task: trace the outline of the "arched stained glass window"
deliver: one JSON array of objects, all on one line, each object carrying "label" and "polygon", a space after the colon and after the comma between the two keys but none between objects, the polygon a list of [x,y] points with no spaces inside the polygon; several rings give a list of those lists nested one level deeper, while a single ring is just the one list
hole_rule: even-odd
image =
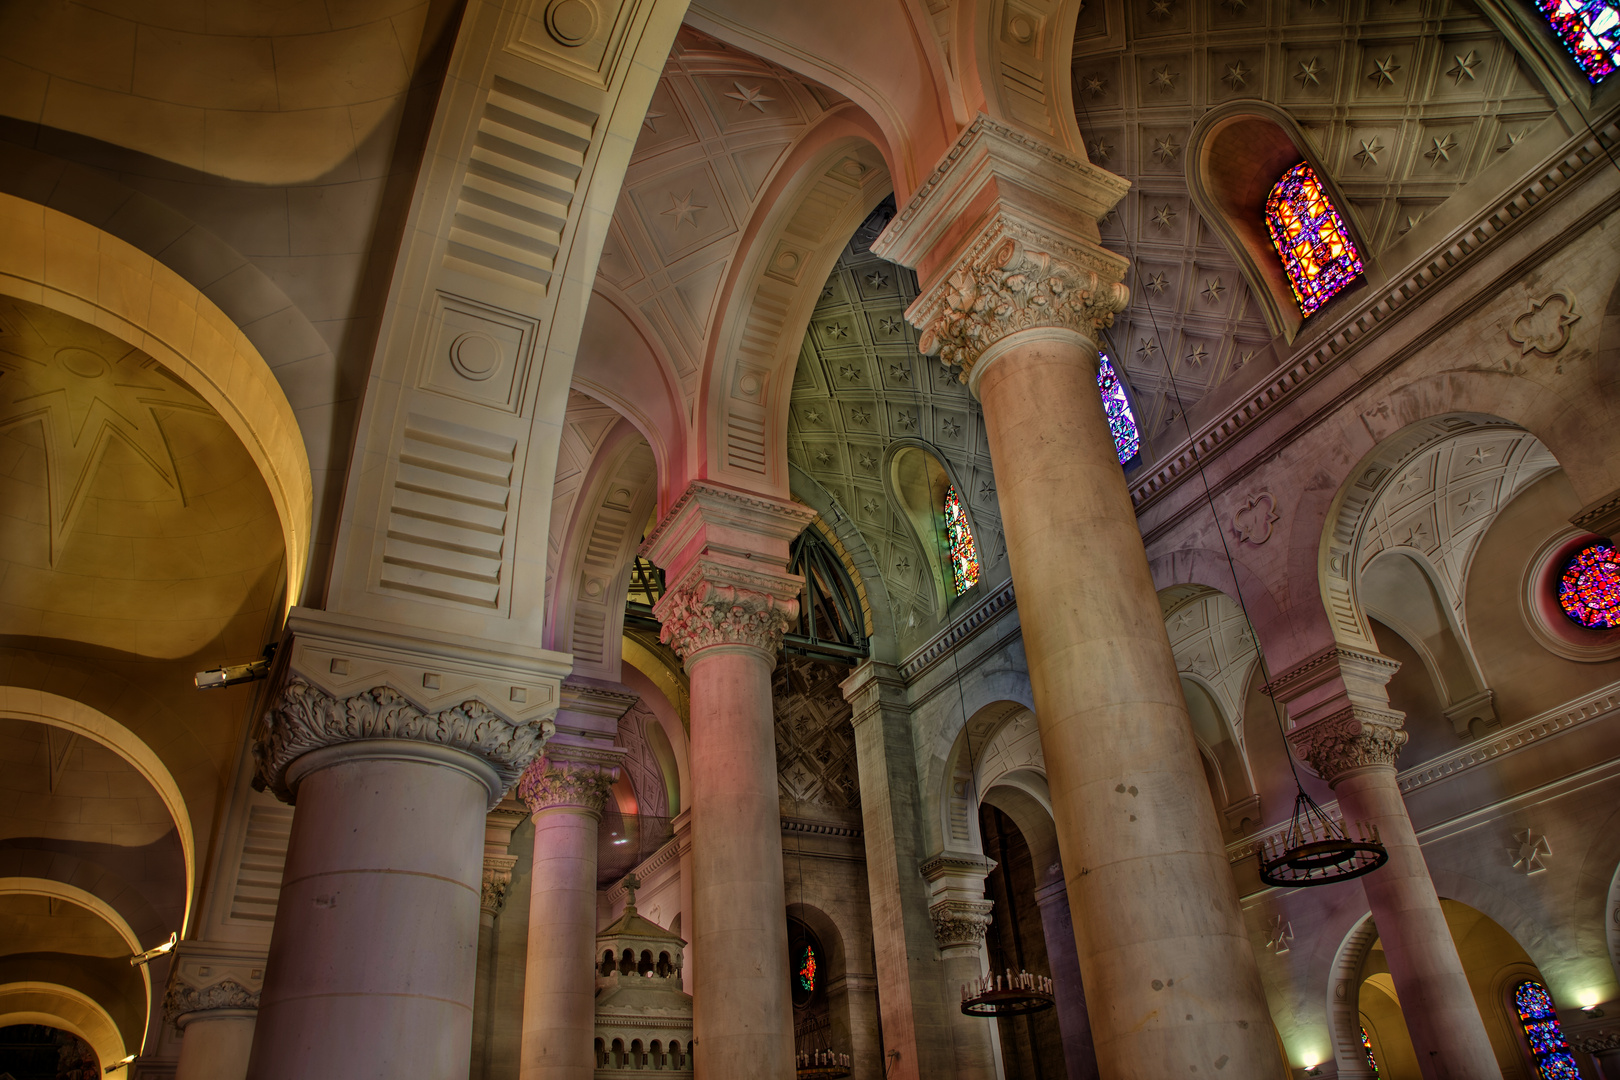
[{"label": "arched stained glass window", "polygon": [[1363,1026],[1360,1030],[1362,1044],[1368,1065],[1374,1078],[1380,1077],[1380,1072],[1373,1051],[1369,1033]]},{"label": "arched stained glass window", "polygon": [[797,989],[806,996],[815,993],[817,983],[818,961],[815,946],[806,940],[801,946],[795,973]]},{"label": "arched stained glass window", "polygon": [[1536,981],[1526,981],[1518,986],[1514,993],[1514,1002],[1537,1068],[1542,1080],[1580,1080],[1580,1073],[1563,1034],[1553,1003],[1545,986]]},{"label": "arched stained glass window", "polygon": [[1591,83],[1596,84],[1614,72],[1620,64],[1620,11],[1614,0],[1536,0],[1536,6]]},{"label": "arched stained glass window", "polygon": [[962,499],[953,484],[946,491],[943,507],[945,534],[956,594],[960,595],[977,584],[980,574],[980,560]]},{"label": "arched stained glass window", "polygon": [[1363,272],[1363,262],[1345,225],[1311,166],[1303,161],[1286,171],[1271,190],[1264,210],[1269,232],[1303,314],[1308,316]]},{"label": "arched stained glass window", "polygon": [[1565,613],[1580,626],[1596,629],[1620,628],[1620,553],[1608,542],[1595,542],[1582,548],[1574,554],[1566,565],[1558,585],[1558,599]]},{"label": "arched stained glass window", "polygon": [[1098,374],[1098,383],[1109,425],[1115,441],[1119,460],[1122,465],[1135,457],[1140,449],[1139,431],[1121,381],[1108,356],[1102,354]]}]

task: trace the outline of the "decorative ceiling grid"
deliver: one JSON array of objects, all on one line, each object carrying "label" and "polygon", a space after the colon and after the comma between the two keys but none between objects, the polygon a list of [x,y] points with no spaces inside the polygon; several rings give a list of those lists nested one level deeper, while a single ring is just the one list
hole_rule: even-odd
[{"label": "decorative ceiling grid", "polygon": [[841,99],[826,90],[687,28],[682,30],[651,100],[601,255],[598,280],[616,288],[659,334],[679,374],[688,404],[696,392],[705,341],[711,328],[722,282],[761,192],[792,143],[817,118]]},{"label": "decorative ceiling grid", "polygon": [[914,273],[869,253],[870,238],[858,233],[841,255],[812,316],[795,374],[788,431],[788,459],[821,483],[860,530],[885,577],[903,644],[932,632],[944,615],[938,606],[931,572],[908,519],[887,497],[882,472],[887,446],[897,439],[921,440],[952,466],[968,503],[984,569],[983,582],[1005,579],[1005,549],[981,409],[951,369],[918,353],[915,331],[902,316],[918,291]]},{"label": "decorative ceiling grid", "polygon": [[860,812],[860,794],[851,706],[843,697],[839,684],[848,670],[844,667],[782,654],[773,673],[773,702],[780,799],[784,815],[799,817],[826,817],[829,811],[841,820]]},{"label": "decorative ceiling grid", "polygon": [[1132,180],[1132,193],[1100,223],[1105,246],[1134,254],[1132,305],[1117,317],[1111,336],[1131,384],[1144,436],[1161,435],[1181,417],[1168,383],[1171,372],[1187,408],[1268,348],[1272,337],[1236,263],[1187,198],[1185,149],[1198,118],[1213,105],[1254,97],[1280,105],[1297,121],[1351,204],[1347,209],[1374,256],[1399,239],[1480,171],[1504,156],[1552,111],[1552,104],[1496,28],[1465,0],[1224,0],[1219,5],[1180,0],[1127,0],[1121,5],[1089,5],[1079,19],[1072,67],[1077,118],[1093,161]]}]

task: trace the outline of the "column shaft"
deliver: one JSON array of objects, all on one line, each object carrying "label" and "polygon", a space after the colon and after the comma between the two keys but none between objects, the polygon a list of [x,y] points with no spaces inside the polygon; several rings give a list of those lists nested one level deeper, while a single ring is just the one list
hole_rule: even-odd
[{"label": "column shaft", "polygon": [[[950,1075],[954,1080],[998,1080],[999,1037],[995,1020],[964,1015],[958,1007],[952,1011],[949,1025],[952,1030],[953,1060]],[[942,947],[940,951],[941,978],[959,999],[961,986],[987,973],[980,943]]]},{"label": "column shaft", "polygon": [[1099,1075],[1066,890],[1061,880],[1036,892],[1055,990],[1055,1005],[1063,1047],[1068,1080],[1096,1080]]},{"label": "column shaft", "polygon": [[520,1077],[524,1080],[590,1080],[595,1071],[594,1036],[597,847],[599,812],[578,806],[556,806],[542,809],[534,815],[534,855],[525,986]]},{"label": "column shaft", "polygon": [[174,1080],[243,1080],[247,1075],[256,1019],[250,1011],[243,1015],[221,1015],[199,1014],[185,1024]]},{"label": "column shaft", "polygon": [[788,951],[779,800],[771,699],[772,655],[754,646],[720,644],[701,649],[688,658],[693,719],[691,745],[693,858],[693,985],[695,1054],[699,1078],[725,1080],[752,1076],[774,1078],[792,1076],[794,1043],[787,971]]},{"label": "column shaft", "polygon": [[248,1073],[251,1080],[282,1080],[289,1077],[415,1075],[450,1080],[468,1076],[480,899],[483,823],[496,775],[480,758],[442,745],[395,739],[372,739],[326,747],[301,755],[286,771],[298,797]]},{"label": "column shaft", "polygon": [[1385,866],[1360,879],[1379,934],[1424,1080],[1499,1080],[1501,1073],[1434,888],[1391,765],[1370,765],[1344,773],[1333,781],[1345,819],[1375,825],[1390,857]]},{"label": "column shaft", "polygon": [[[1278,1045],[1211,805],[1140,533],[1096,386],[1097,350],[1073,331],[1035,329],[1003,338],[975,369],[997,478],[999,497],[1085,986],[1111,1005],[1092,1025],[1099,1065],[1110,1078],[1153,1078],[1227,1069],[1254,1079],[1284,1075]],[[1065,568],[1056,587],[1052,569]]]}]

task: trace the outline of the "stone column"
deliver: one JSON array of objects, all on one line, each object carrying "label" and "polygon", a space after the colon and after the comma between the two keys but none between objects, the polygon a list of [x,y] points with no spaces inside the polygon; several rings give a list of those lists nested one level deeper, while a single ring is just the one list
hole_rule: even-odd
[{"label": "stone column", "polygon": [[163,1004],[165,1018],[182,1033],[175,1080],[243,1080],[247,1073],[265,966],[264,957],[217,951],[206,943],[182,942],[178,947]]},{"label": "stone column", "polygon": [[670,586],[656,608],[664,640],[684,658],[690,681],[694,925],[686,935],[693,944],[694,1047],[697,1076],[706,1080],[793,1076],[793,1021],[787,973],[787,933],[771,678],[783,633],[795,620],[802,579],[784,573],[790,543],[814,515],[806,507],[748,495],[708,483],[693,483],[646,543],[643,551],[665,570]]},{"label": "stone column", "polygon": [[1065,882],[1060,878],[1035,891],[1055,990],[1055,1007],[1063,1046],[1067,1077],[1071,1080],[1096,1080],[1099,1074],[1086,1003]]},{"label": "stone column", "polygon": [[402,630],[296,609],[278,654],[269,707],[254,736],[259,781],[296,806],[248,1073],[252,1080],[348,1075],[425,1075],[452,1080],[468,1076],[475,991],[485,817],[548,738],[562,674],[546,657],[522,658],[448,640],[424,642],[406,638]]},{"label": "stone column", "polygon": [[[922,330],[922,350],[956,367],[982,402],[1079,953],[1086,988],[1110,1006],[1091,1018],[1102,1073],[1118,1079],[1220,1074],[1275,1080],[1285,1069],[1202,769],[1133,508],[1097,388],[1097,333],[1127,301],[1123,259],[1099,246],[1096,220],[1126,193],[1126,181],[980,116],[875,245],[874,252],[918,268],[924,288],[906,317]],[[1055,580],[1052,567],[1073,568]]]},{"label": "stone column", "polygon": [[681,936],[689,942],[684,948],[685,963],[682,969],[682,989],[689,994],[693,992],[693,951],[690,940],[694,923],[692,882],[693,878],[692,855],[691,814],[688,808],[676,816],[672,822],[677,845],[679,864],[681,908]]},{"label": "stone column", "polygon": [[473,1080],[485,1080],[490,1071],[490,1056],[496,1009],[494,991],[497,977],[499,936],[498,924],[518,857],[508,854],[512,833],[526,815],[520,802],[508,795],[486,816],[484,856],[480,908],[478,959],[474,1004],[474,1027],[470,1074]]},{"label": "stone column", "polygon": [[915,1080],[948,1076],[953,1066],[951,1051],[952,1012],[959,1009],[951,988],[942,983],[925,882],[915,869],[921,861],[920,832],[916,808],[920,805],[909,707],[900,673],[890,665],[867,660],[843,683],[843,693],[852,705],[876,965],[879,980],[884,1062],[888,1080]]},{"label": "stone column", "polygon": [[605,801],[618,774],[624,752],[554,744],[528,767],[518,785],[518,795],[534,816],[534,855],[525,986],[520,1077],[524,1080],[589,1080],[594,1075],[595,991],[598,826]]},{"label": "stone column", "polygon": [[949,1020],[953,1060],[946,1074],[958,1080],[997,1080],[1000,1074],[1000,1042],[995,1020],[965,1015],[960,1010],[962,986],[986,974],[983,942],[992,919],[993,902],[984,898],[983,881],[996,864],[979,856],[946,854],[932,857],[920,866],[921,876],[930,883],[933,900],[929,910],[940,961],[940,980],[950,1005]]},{"label": "stone column", "polygon": [[[1403,714],[1388,708],[1383,686],[1399,666],[1388,658],[1341,648],[1328,652],[1315,673],[1287,674],[1267,687],[1279,698],[1294,692],[1301,682],[1337,674],[1349,704],[1288,733],[1295,752],[1334,788],[1345,822],[1373,825],[1389,854],[1389,862],[1360,880],[1381,940],[1424,1080],[1500,1080],[1501,1074],[1397,783],[1394,761],[1408,737],[1401,726]],[[1381,696],[1383,707],[1363,701]]]}]

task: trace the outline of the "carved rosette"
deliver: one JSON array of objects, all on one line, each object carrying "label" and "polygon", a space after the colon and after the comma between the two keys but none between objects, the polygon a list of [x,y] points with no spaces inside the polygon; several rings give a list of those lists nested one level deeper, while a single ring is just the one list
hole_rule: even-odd
[{"label": "carved rosette", "polygon": [[517,796],[528,808],[531,814],[554,808],[575,808],[596,816],[600,815],[613,785],[619,776],[619,763],[624,755],[603,752],[565,758],[548,755],[535,759],[524,771],[517,787]]},{"label": "carved rosette", "polygon": [[340,700],[293,673],[256,729],[253,751],[260,779],[283,801],[294,801],[285,783],[286,768],[299,756],[322,747],[369,739],[419,740],[464,750],[486,761],[493,769],[508,790],[556,730],[550,719],[516,724],[474,699],[435,713],[424,713],[391,688],[379,686]]},{"label": "carved rosette", "polygon": [[977,947],[983,940],[992,921],[993,900],[944,900],[931,905],[930,910],[936,942],[941,949],[966,946]]},{"label": "carved rosette", "polygon": [[513,870],[518,860],[516,856],[499,856],[485,855],[482,876],[481,907],[483,912],[493,916],[499,914],[504,904],[513,876]]},{"label": "carved rosette", "polygon": [[177,979],[171,981],[163,1002],[164,1014],[169,1023],[179,1028],[181,1019],[196,1019],[193,1014],[229,1010],[257,1010],[261,994],[228,977],[219,982],[203,987],[194,986]]},{"label": "carved rosette", "polygon": [[1359,707],[1353,707],[1288,733],[1296,755],[1308,763],[1314,771],[1331,783],[1349,771],[1370,766],[1393,766],[1401,747],[1408,741],[1408,734],[1400,726],[1401,713],[1385,712]]},{"label": "carved rosette", "polygon": [[798,618],[800,579],[783,574],[757,573],[700,561],[679,584],[667,591],[654,610],[662,625],[660,639],[684,659],[707,647],[725,644],[748,645],[774,655],[780,648],[783,636]]},{"label": "carved rosette", "polygon": [[966,383],[980,355],[998,341],[1020,331],[1037,328],[1070,329],[1091,342],[1128,303],[1130,291],[1121,281],[1117,258],[1098,248],[1097,255],[1054,237],[1044,236],[1003,218],[979,240],[950,275],[909,309],[906,317],[921,331],[919,346],[921,352],[963,369],[960,378]]}]

